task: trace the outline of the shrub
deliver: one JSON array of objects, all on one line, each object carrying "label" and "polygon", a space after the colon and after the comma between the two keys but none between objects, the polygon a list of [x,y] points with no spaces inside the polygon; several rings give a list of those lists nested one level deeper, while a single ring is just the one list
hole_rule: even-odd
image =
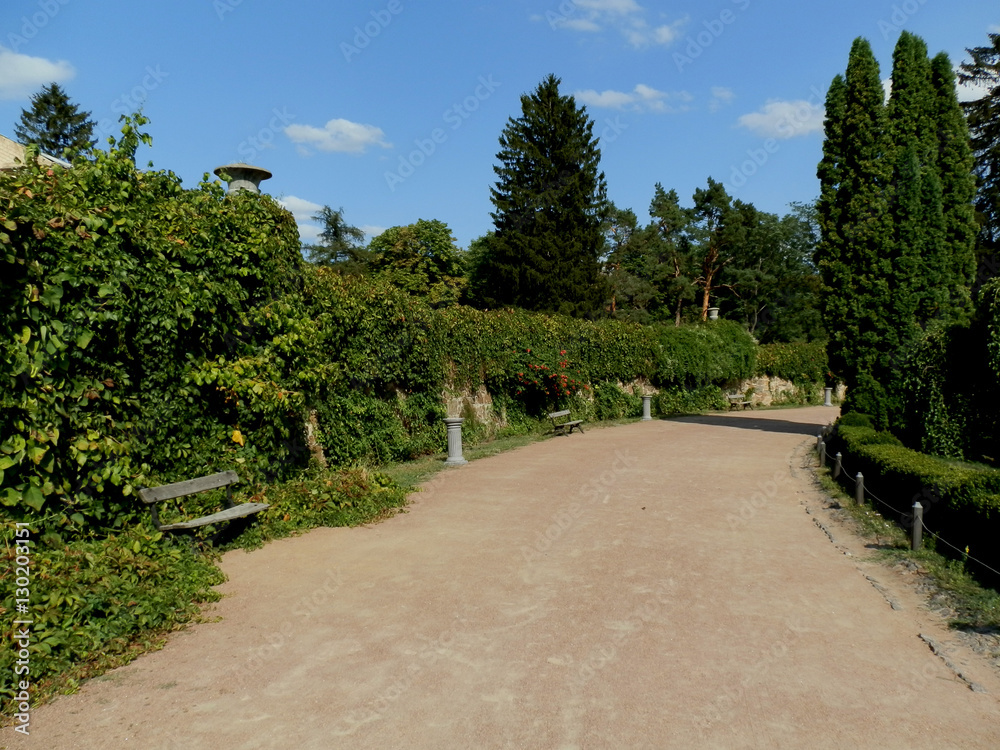
[{"label": "shrub", "polygon": [[812,384],[823,383],[827,380],[829,368],[825,344],[817,343],[774,343],[758,346],[755,374],[773,376],[797,383],[807,383]]}]

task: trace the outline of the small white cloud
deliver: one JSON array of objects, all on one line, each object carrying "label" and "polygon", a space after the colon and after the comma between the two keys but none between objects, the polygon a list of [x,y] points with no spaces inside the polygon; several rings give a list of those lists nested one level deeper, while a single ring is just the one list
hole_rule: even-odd
[{"label": "small white cloud", "polygon": [[743,115],[738,119],[738,124],[761,136],[782,139],[788,139],[822,131],[824,118],[824,108],[805,100],[784,101],[780,100],[769,100],[760,111]]},{"label": "small white cloud", "polygon": [[299,233],[300,241],[304,244],[318,244],[320,237],[321,227],[314,224],[307,224],[299,223],[297,226]]},{"label": "small white cloud", "polygon": [[285,127],[284,131],[293,143],[298,144],[300,153],[309,154],[308,148],[312,147],[321,151],[363,154],[371,145],[389,149],[392,145],[384,140],[384,132],[378,127],[353,122],[343,119],[331,119],[321,129],[315,126],[294,124]]},{"label": "small white cloud", "polygon": [[370,239],[382,234],[388,229],[384,227],[372,225],[363,225],[359,227],[366,235]]},{"label": "small white cloud", "polygon": [[611,90],[600,92],[591,89],[577,92],[573,96],[588,106],[603,108],[607,108],[620,109],[635,101],[635,97],[631,93]]},{"label": "small white cloud", "polygon": [[679,37],[681,29],[688,21],[686,17],[673,23],[652,28],[644,19],[636,18],[632,20],[628,28],[622,29],[630,45],[636,48],[641,48],[653,45],[669,45]]},{"label": "small white cloud", "polygon": [[43,86],[53,82],[59,83],[72,79],[75,74],[74,67],[65,61],[54,62],[44,58],[25,55],[0,46],[0,99],[20,99],[28,97]]},{"label": "small white cloud", "polygon": [[[553,29],[566,29],[579,32],[593,33],[609,29],[617,29],[632,47],[641,48],[653,45],[669,45],[679,37],[681,28],[688,22],[688,17],[669,23],[663,23],[654,26],[646,19],[647,11],[634,0],[573,0],[559,6],[558,10],[551,10],[543,17]],[[544,20],[540,15],[531,16],[532,20]]]},{"label": "small white cloud", "polygon": [[574,4],[582,8],[595,12],[612,13],[624,15],[627,14],[641,12],[642,8],[633,0],[574,0]]},{"label": "small white cloud", "polygon": [[674,99],[686,102],[691,100],[691,95],[684,91],[672,93],[660,91],[644,84],[639,84],[630,92],[608,90],[601,92],[594,90],[585,90],[574,93],[574,97],[586,105],[598,108],[625,109],[636,111],[675,112],[677,108],[670,106],[667,102]]},{"label": "small white cloud", "polygon": [[291,213],[297,222],[302,222],[311,221],[314,215],[321,211],[324,206],[295,196],[287,196],[278,200],[279,203]]},{"label": "small white cloud", "polygon": [[996,24],[995,24],[988,26],[988,32],[991,33],[995,33],[1000,34],[1000,25]]},{"label": "small white cloud", "polygon": [[715,112],[731,102],[734,97],[734,92],[729,87],[713,86],[711,89],[711,98],[709,104],[709,112]]}]

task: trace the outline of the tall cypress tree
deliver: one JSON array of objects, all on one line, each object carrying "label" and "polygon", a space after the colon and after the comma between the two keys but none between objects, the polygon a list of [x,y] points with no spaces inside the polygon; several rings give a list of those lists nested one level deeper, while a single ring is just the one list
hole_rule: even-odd
[{"label": "tall cypress tree", "polygon": [[975,162],[968,126],[957,97],[954,72],[948,55],[942,51],[931,60],[931,82],[934,95],[933,114],[938,136],[938,152],[937,161],[942,195],[943,239],[946,251],[947,275],[945,279],[947,296],[944,302],[948,320],[958,322],[965,320],[971,312],[971,287],[974,281],[976,261],[975,250],[978,227],[975,214],[976,185]]},{"label": "tall cypress tree", "polygon": [[821,182],[820,216],[823,238],[815,254],[826,288],[823,298],[825,318],[832,337],[829,346],[831,362],[848,386],[848,407],[871,414],[884,425],[888,417],[884,385],[892,368],[885,358],[886,349],[894,350],[897,342],[894,324],[883,314],[890,302],[891,246],[891,226],[887,196],[892,176],[884,96],[878,64],[866,39],[857,38],[852,46],[842,90],[836,78],[828,96],[834,109],[827,112],[827,143],[819,171]]},{"label": "tall cypress tree", "polygon": [[19,123],[15,125],[14,131],[17,138],[22,144],[37,144],[42,152],[61,158],[67,148],[71,155],[88,152],[97,142],[92,139],[94,124],[89,118],[90,112],[81,112],[57,83],[51,83],[32,96],[30,110],[22,110]]},{"label": "tall cypress tree", "polygon": [[489,306],[513,305],[529,309],[578,316],[594,316],[602,310],[607,296],[607,284],[600,272],[599,258],[603,245],[602,226],[608,211],[604,173],[599,170],[600,152],[591,119],[572,97],[559,94],[559,79],[550,74],[533,93],[521,96],[522,116],[509,120],[500,138],[499,166],[493,167],[499,179],[491,190],[495,231],[479,270],[485,276],[483,303]]},{"label": "tall cypress tree", "polygon": [[898,39],[893,56],[892,89],[887,109],[888,133],[893,172],[892,190],[889,194],[893,233],[890,311],[896,323],[900,349],[908,351],[930,321],[943,315],[949,296],[941,280],[948,267],[944,238],[941,186],[937,175],[938,145],[935,129],[935,101],[926,44],[918,37],[904,30]]}]

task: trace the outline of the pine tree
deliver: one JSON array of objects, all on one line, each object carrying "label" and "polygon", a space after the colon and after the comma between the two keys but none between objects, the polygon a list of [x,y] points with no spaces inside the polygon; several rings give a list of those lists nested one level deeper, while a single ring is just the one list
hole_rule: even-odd
[{"label": "pine tree", "polygon": [[602,310],[607,298],[607,282],[600,272],[599,258],[603,247],[602,226],[608,211],[604,173],[599,171],[600,151],[593,133],[593,123],[583,107],[578,107],[573,97],[559,94],[559,79],[550,74],[531,95],[521,95],[522,117],[509,119],[500,139],[499,166],[493,167],[498,179],[490,194],[496,210],[491,215],[495,224],[494,240],[487,243],[488,253],[479,267],[487,281],[476,288],[485,289],[483,303],[489,306],[514,305],[529,309],[578,316],[594,316]]},{"label": "pine tree", "polygon": [[14,128],[15,135],[22,144],[37,144],[41,151],[61,158],[67,150],[70,156],[88,152],[97,142],[92,139],[94,124],[89,118],[91,112],[81,112],[58,84],[52,83],[31,97],[31,109],[22,111],[19,123]]},{"label": "pine tree", "polygon": [[348,224],[344,218],[343,209],[334,210],[329,206],[325,206],[311,218],[324,226],[319,235],[320,243],[303,246],[306,258],[312,264],[334,266],[345,273],[361,273],[367,268],[368,254],[363,245],[365,234],[361,229]]},{"label": "pine tree", "polygon": [[983,245],[981,252],[986,253],[1000,251],[1000,33],[989,33],[990,46],[978,47],[967,49],[972,61],[960,64],[959,80],[963,83],[973,83],[987,86],[989,90],[985,96],[963,105],[968,120],[975,160],[975,173],[980,180],[976,200],[976,209],[982,218],[982,230],[980,236]]}]

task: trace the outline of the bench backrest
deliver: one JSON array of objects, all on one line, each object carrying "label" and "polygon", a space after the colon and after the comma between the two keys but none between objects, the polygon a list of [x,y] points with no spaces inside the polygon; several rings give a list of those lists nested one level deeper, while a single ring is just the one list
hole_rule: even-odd
[{"label": "bench backrest", "polygon": [[152,488],[140,489],[138,495],[144,503],[149,504],[228,486],[239,482],[239,478],[235,471],[226,471],[211,475]]},{"label": "bench backrest", "polygon": [[567,416],[571,414],[570,410],[565,410],[554,412],[548,414],[549,418],[554,419],[558,417]]}]

